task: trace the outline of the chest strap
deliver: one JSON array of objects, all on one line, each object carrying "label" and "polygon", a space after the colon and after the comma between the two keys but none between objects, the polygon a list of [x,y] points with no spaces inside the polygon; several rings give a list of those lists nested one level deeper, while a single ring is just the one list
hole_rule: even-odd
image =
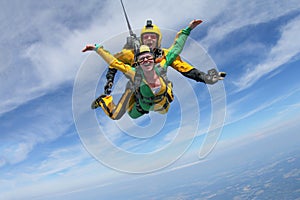
[{"label": "chest strap", "polygon": [[141,94],[140,89],[140,85],[142,81],[143,78],[142,71],[140,68],[136,68],[136,73],[134,79],[134,93],[136,97],[137,101],[139,98],[142,102],[143,103],[148,105],[151,106],[161,101],[167,96],[168,86],[169,81],[167,78],[167,72],[164,68],[159,65],[156,65],[154,69],[155,69],[156,73],[161,77],[164,82],[166,86],[164,93],[150,97],[146,97]]}]

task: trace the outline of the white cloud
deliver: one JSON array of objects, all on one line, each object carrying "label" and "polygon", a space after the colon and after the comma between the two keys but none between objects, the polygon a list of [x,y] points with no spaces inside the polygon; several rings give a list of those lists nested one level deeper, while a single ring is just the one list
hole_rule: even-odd
[{"label": "white cloud", "polygon": [[[3,119],[2,124],[3,126],[2,137],[6,138],[2,141],[1,150],[4,154],[0,156],[5,160],[5,164],[14,164],[19,163],[27,159],[29,154],[33,151],[37,144],[47,143],[55,140],[65,133],[66,130],[71,126],[73,122],[71,110],[66,111],[65,109],[71,108],[71,100],[69,96],[60,93],[56,93],[48,99],[43,98],[40,102],[30,105],[28,109],[22,109],[8,120]],[[52,101],[61,101],[60,104],[53,104]]]},{"label": "white cloud", "polygon": [[[290,107],[284,108],[281,111],[286,114],[274,114],[274,118],[266,118],[263,124],[256,124],[255,130],[248,131],[250,130],[245,130],[239,133],[234,132],[236,131],[231,132],[234,134],[240,134],[240,136],[228,139],[227,140],[226,135],[223,140],[218,141],[216,148],[216,152],[225,152],[232,149],[238,149],[238,148],[263,139],[269,139],[272,144],[269,146],[275,145],[277,142],[278,146],[282,147],[286,145],[290,147],[296,144],[299,138],[297,134],[299,131],[299,125],[298,121],[300,120],[298,113],[300,108],[298,104],[294,105],[291,105],[295,110],[295,112],[291,113],[290,112],[286,113],[285,111],[290,109]],[[281,140],[278,140],[278,138],[275,140],[271,139],[276,135],[282,135]],[[268,145],[263,147],[267,151],[272,150]],[[230,132],[226,132],[226,134],[231,134]],[[257,144],[254,148],[258,148]]]},{"label": "white cloud", "polygon": [[[222,1],[225,9],[220,10],[214,17],[218,18],[211,18],[217,21],[217,23],[210,27],[207,36],[201,42],[206,48],[217,43],[230,33],[241,28],[249,25],[253,25],[263,23],[277,18],[291,12],[296,11],[299,7],[299,2],[296,0],[289,1],[288,3],[283,1],[277,1],[275,4],[272,0],[264,1],[263,2],[258,0],[254,1],[229,1]],[[215,7],[219,8],[219,5],[215,5]],[[214,10],[212,6],[210,10]]]},{"label": "white cloud", "polygon": [[[16,8],[14,2],[6,6],[14,8],[10,10],[15,10],[15,15],[11,18],[7,18],[3,26],[8,28],[10,23],[15,25],[15,29],[6,28],[0,39],[0,43],[4,42],[5,46],[8,47],[3,55],[8,55],[8,59],[1,55],[1,62],[4,63],[1,67],[1,86],[0,93],[3,99],[0,104],[0,113],[4,113],[14,109],[30,100],[37,98],[65,83],[70,83],[74,80],[77,70],[85,56],[81,52],[84,42],[88,37],[85,29],[80,33],[76,30],[76,26],[71,23],[78,23],[69,19],[65,19],[69,12],[73,13],[72,17],[76,19],[79,14],[86,18],[86,15],[92,11],[88,9],[94,7],[88,3],[80,9],[72,4],[61,3],[46,5],[28,1],[26,2],[20,2]],[[93,43],[98,33],[109,35],[107,30],[107,32],[95,30],[93,39]],[[86,28],[91,29],[90,23],[86,21]],[[84,10],[85,12],[78,12],[78,10]]]},{"label": "white cloud", "polygon": [[20,162],[27,158],[28,153],[30,153],[33,148],[33,144],[32,143],[28,143],[22,142],[21,143],[17,143],[13,145],[10,145],[9,148],[4,149],[3,154],[5,158],[4,163],[3,165],[7,163],[11,164],[15,164]]},{"label": "white cloud", "polygon": [[247,70],[235,84],[239,87],[239,91],[245,89],[251,86],[258,80],[262,77],[287,63],[300,53],[300,40],[296,39],[300,33],[300,17],[293,20],[283,27],[281,31],[281,37],[278,41],[276,45],[272,48],[265,60],[261,63],[253,68],[254,69]]},{"label": "white cloud", "polygon": [[253,109],[249,111],[241,112],[241,107],[245,107],[243,106],[248,103],[246,102],[252,101],[253,95],[253,93],[245,96],[231,103],[227,106],[227,110],[226,125],[234,123],[251,116],[259,112],[271,107],[274,104],[287,99],[293,95],[299,92],[299,89],[291,89],[291,91],[286,92],[288,93],[283,94],[271,99],[271,100],[265,102],[261,102],[258,106]]},{"label": "white cloud", "polygon": [[47,159],[34,163],[20,171],[16,168],[12,169],[15,179],[8,179],[4,173],[0,180],[2,187],[6,189],[1,191],[2,197],[11,198],[19,198],[21,197],[27,199],[40,196],[57,194],[63,191],[70,191],[92,187],[90,185],[109,183],[107,182],[112,181],[114,176],[118,176],[121,175],[102,166],[93,159],[90,156],[81,145],[76,145],[54,150],[49,155]]}]

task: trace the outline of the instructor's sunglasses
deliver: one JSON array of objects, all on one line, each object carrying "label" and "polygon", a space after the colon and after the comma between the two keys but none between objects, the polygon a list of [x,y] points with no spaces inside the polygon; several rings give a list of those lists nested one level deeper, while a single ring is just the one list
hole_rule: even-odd
[{"label": "instructor's sunglasses", "polygon": [[147,40],[151,39],[152,40],[156,40],[157,39],[157,35],[152,33],[147,33],[143,35],[142,38],[143,40]]}]

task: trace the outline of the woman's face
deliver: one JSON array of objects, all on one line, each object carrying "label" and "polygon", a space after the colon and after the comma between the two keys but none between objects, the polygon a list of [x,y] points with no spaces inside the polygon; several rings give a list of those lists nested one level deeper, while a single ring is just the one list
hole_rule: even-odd
[{"label": "woman's face", "polygon": [[154,58],[152,54],[150,53],[145,53],[141,55],[138,58],[138,62],[139,64],[145,72],[153,70],[154,64]]}]

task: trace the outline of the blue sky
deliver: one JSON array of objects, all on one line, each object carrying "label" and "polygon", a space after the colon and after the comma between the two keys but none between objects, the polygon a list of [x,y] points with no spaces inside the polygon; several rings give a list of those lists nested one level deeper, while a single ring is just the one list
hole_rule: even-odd
[{"label": "blue sky", "polygon": [[[132,121],[126,116],[119,122],[112,122],[99,110],[93,111],[89,109],[91,100],[102,92],[106,64],[96,54],[80,53],[86,43],[102,43],[112,52],[117,52],[124,44],[127,34],[127,29],[119,1],[89,1],[83,3],[79,1],[66,2],[58,1],[45,2],[27,1],[1,1],[0,24],[2,32],[0,36],[1,49],[0,58],[1,101],[0,106],[0,194],[7,199],[31,199],[36,196],[45,199],[48,194],[69,193],[88,190],[100,185],[113,184],[125,180],[138,178],[142,185],[143,175],[132,175],[109,168],[108,162],[114,162],[113,168],[124,171],[145,165],[140,157],[128,156],[137,153],[146,155],[164,149],[169,150],[156,157],[146,159],[146,164],[155,158],[153,164],[139,170],[159,169],[180,157],[181,158],[165,170],[174,170],[203,161],[199,159],[199,152],[207,132],[211,128],[218,131],[214,139],[219,139],[215,147],[211,152],[216,154],[234,146],[238,147],[270,137],[280,131],[299,130],[300,92],[299,70],[300,54],[300,14],[298,1],[241,1],[237,2],[226,0],[216,2],[210,1],[193,1],[177,2],[169,0],[154,2],[124,1],[132,26],[138,31],[149,18],[163,30],[163,47],[169,47],[177,31],[187,25],[190,20],[200,17],[204,22],[192,32],[182,53],[182,58],[204,71],[214,67],[227,72],[227,78],[221,83],[208,87],[203,84],[184,79],[170,68],[169,75],[174,83],[174,90],[176,97],[167,116],[153,114],[140,120]],[[117,97],[123,90],[124,79],[119,75],[120,82],[116,83],[114,93]],[[299,141],[300,137],[283,138],[284,143]],[[120,154],[111,147],[117,147],[130,153],[126,156]],[[112,143],[103,141],[107,137]],[[211,126],[211,120],[218,121]],[[208,153],[205,159],[212,159]],[[98,137],[103,132],[105,137]],[[77,86],[83,87],[78,91]]]}]

